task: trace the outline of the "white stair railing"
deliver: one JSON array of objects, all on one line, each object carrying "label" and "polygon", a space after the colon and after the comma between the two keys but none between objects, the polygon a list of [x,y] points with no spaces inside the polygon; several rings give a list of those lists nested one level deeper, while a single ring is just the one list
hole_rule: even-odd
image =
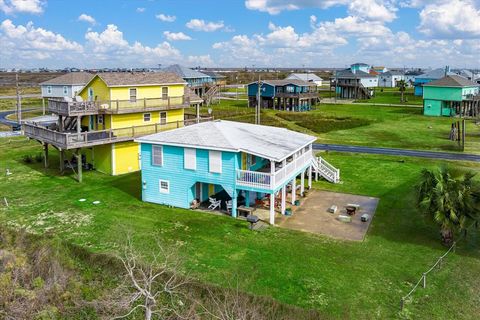
[{"label": "white stair railing", "polygon": [[329,181],[333,183],[338,183],[340,180],[340,170],[336,168],[321,157],[315,157],[317,158],[312,158],[313,168],[314,170],[324,178]]}]

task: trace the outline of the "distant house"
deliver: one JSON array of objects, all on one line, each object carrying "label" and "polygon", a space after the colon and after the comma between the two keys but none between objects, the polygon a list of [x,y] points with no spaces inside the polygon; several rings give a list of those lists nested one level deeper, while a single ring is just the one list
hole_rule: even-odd
[{"label": "distant house", "polygon": [[371,68],[368,64],[362,63],[355,63],[350,66],[350,71],[354,73],[355,73],[358,71],[368,73],[371,69]]},{"label": "distant house", "polygon": [[365,69],[366,64],[355,64],[348,69],[336,71],[334,76],[331,79],[331,88],[335,87],[336,92],[340,98],[349,99],[369,99],[373,94],[373,88],[378,86],[378,76],[369,73],[370,70]]},{"label": "distant house", "polygon": [[441,68],[435,69],[415,77],[414,84],[414,94],[417,96],[422,96],[423,94],[423,86],[428,83],[432,81],[440,79],[448,75],[455,75],[455,73],[451,72],[450,71],[449,67],[445,67],[447,68]]},{"label": "distant house", "polygon": [[424,73],[420,70],[410,70],[406,72],[405,73],[405,81],[409,87],[413,86],[414,82],[415,82],[415,78]]},{"label": "distant house", "polygon": [[207,87],[213,83],[213,79],[208,75],[202,72],[192,69],[176,64],[167,67],[163,69],[163,71],[177,74],[179,77],[183,78],[192,89],[199,97],[203,97],[203,96],[208,89]]},{"label": "distant house", "polygon": [[290,80],[292,79],[315,83],[318,86],[322,86],[323,80],[322,78],[313,73],[291,73],[290,75],[285,78]]},{"label": "distant house", "polygon": [[393,70],[382,73],[379,74],[378,82],[378,86],[381,87],[396,87],[399,81],[405,80],[405,74],[401,71],[391,71]]},{"label": "distant house", "polygon": [[480,111],[480,100],[479,85],[465,78],[458,75],[450,75],[423,85],[423,97],[424,101],[423,106],[424,114],[431,116],[452,116],[459,115],[468,117],[478,115]]},{"label": "distant house", "polygon": [[94,76],[93,74],[85,72],[70,72],[55,78],[40,83],[42,98],[61,98],[65,97],[74,98],[80,91]]},{"label": "distant house", "polygon": [[[264,80],[260,82],[260,104],[262,108],[268,108],[280,110],[299,111],[305,111],[310,110],[311,106],[315,105],[318,100],[318,94],[316,88],[316,84],[294,79],[284,79],[282,80]],[[248,84],[247,91],[249,102],[249,106],[253,106],[257,105],[258,97],[258,90],[259,86],[258,82],[253,82]]]},{"label": "distant house", "polygon": [[[312,143],[318,138],[282,128],[220,120],[216,120],[142,137],[136,140],[141,144],[141,181],[143,201],[189,209],[196,203],[210,203],[209,198],[219,201],[221,208],[225,210],[233,217],[237,217],[238,206],[250,207],[258,200],[268,197],[270,213],[269,222],[274,225],[276,203],[280,202],[280,213],[285,214],[287,194],[288,190],[297,190],[297,178],[300,177],[300,196],[304,193],[305,178],[309,179],[306,185],[311,186],[314,171],[334,183],[339,182],[339,171],[319,158],[315,158],[312,149]],[[293,204],[296,199],[296,192],[292,192],[291,199]]]},{"label": "distant house", "polygon": [[201,72],[211,77],[213,83],[217,85],[223,86],[227,84],[225,76],[213,71],[203,71]]},{"label": "distant house", "polygon": [[389,70],[386,67],[382,66],[372,66],[374,67],[370,68],[379,74],[387,72]]}]

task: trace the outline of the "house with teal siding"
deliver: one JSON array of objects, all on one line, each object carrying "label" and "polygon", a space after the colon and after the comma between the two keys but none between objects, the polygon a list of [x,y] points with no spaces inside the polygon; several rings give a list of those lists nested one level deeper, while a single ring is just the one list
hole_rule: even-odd
[{"label": "house with teal siding", "polygon": [[423,85],[423,107],[424,115],[435,116],[453,116],[457,115],[464,116],[477,116],[480,104],[479,85],[465,78],[458,75],[450,75],[437,80],[433,81]]},{"label": "house with teal siding", "polygon": [[[237,217],[237,209],[240,204],[248,207],[255,204],[255,199],[270,195],[270,210],[269,223],[275,224],[275,201],[281,201],[280,214],[285,214],[287,194],[287,186],[291,186],[290,190],[300,189],[300,195],[304,192],[305,180],[308,179],[307,186],[311,188],[312,178],[320,176],[334,183],[339,182],[339,170],[327,163],[324,159],[315,157],[312,150],[312,145],[316,137],[281,128],[220,120],[202,123],[143,137],[137,140],[141,146],[141,165],[142,201],[189,209],[195,203],[208,202],[209,198],[223,192],[231,203],[231,217]],[[290,191],[292,204],[296,199],[296,192]],[[300,177],[300,184],[297,189],[297,177]]]},{"label": "house with teal siding", "polygon": [[311,107],[317,103],[318,99],[317,85],[314,83],[296,79],[285,79],[283,80],[264,80],[250,83],[247,87],[248,100],[249,106],[253,107],[257,105],[259,99],[262,108],[270,108],[275,110],[298,111],[307,111],[311,109]]},{"label": "house with teal siding", "polygon": [[418,96],[422,96],[423,94],[423,86],[433,81],[438,80],[448,75],[455,75],[455,73],[451,72],[450,73],[450,68],[447,66],[448,67],[435,69],[419,75],[414,78],[414,83],[413,81],[414,89],[414,95]]}]

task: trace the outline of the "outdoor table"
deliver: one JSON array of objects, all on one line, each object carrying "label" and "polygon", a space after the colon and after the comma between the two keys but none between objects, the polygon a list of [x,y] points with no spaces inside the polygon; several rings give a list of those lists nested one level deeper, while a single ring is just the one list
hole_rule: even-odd
[{"label": "outdoor table", "polygon": [[346,206],[345,208],[348,215],[355,215],[356,213],[356,207],[352,206]]},{"label": "outdoor table", "polygon": [[247,217],[253,213],[256,209],[252,207],[246,207],[242,205],[237,208],[239,215]]}]

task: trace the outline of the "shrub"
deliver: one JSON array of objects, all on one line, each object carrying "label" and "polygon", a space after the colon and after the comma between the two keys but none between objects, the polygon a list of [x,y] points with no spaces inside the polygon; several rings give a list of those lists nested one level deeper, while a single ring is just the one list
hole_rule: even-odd
[{"label": "shrub", "polygon": [[39,153],[40,154],[36,154],[35,157],[35,161],[39,163],[42,162],[43,162],[44,158],[43,154]]},{"label": "shrub", "polygon": [[33,163],[34,160],[32,156],[30,155],[25,155],[22,157],[22,161],[27,164],[29,164]]}]

